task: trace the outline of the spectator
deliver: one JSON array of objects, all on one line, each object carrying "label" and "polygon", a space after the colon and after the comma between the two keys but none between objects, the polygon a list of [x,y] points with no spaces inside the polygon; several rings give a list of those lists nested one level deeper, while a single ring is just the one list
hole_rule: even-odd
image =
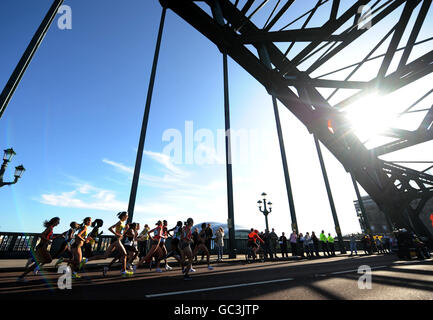
[{"label": "spectator", "polygon": [[263,237],[264,243],[264,251],[265,259],[268,259],[268,254],[271,260],[272,258],[273,260],[273,254],[271,250],[271,237],[269,232],[270,231],[266,229]]},{"label": "spectator", "polygon": [[314,249],[316,256],[317,257],[319,257],[319,240],[315,234],[315,233],[313,230],[312,233],[311,238],[313,243]]},{"label": "spectator", "polygon": [[296,256],[298,255],[297,244],[297,235],[295,231],[293,231],[290,237],[290,241],[292,253],[292,256]]},{"label": "spectator", "polygon": [[350,239],[350,249],[351,251],[350,256],[353,256],[353,251],[355,251],[355,255],[357,255],[357,251],[356,238],[355,234],[351,234]]},{"label": "spectator", "polygon": [[[192,243],[190,247],[191,247],[192,252],[194,252],[195,247],[198,246],[199,242],[198,232],[198,228],[195,228],[192,234],[193,243]],[[197,256],[194,256],[194,262],[197,262]]]},{"label": "spectator", "polygon": [[[213,231],[210,224],[207,224],[207,226],[205,230],[206,239],[205,240],[205,245],[208,250],[209,254],[211,251],[211,243],[213,236]],[[202,256],[200,261],[202,261],[204,258],[205,253],[203,252],[202,251]]]},{"label": "spectator", "polygon": [[217,248],[218,258],[217,260],[218,262],[223,260],[223,256],[224,240],[223,241],[224,235],[224,231],[222,227],[219,227],[216,233],[216,237],[215,242]]},{"label": "spectator", "polygon": [[205,244],[209,252],[210,252],[211,248],[211,241],[213,237],[213,231],[211,227],[211,224],[208,224],[206,230],[206,239]]},{"label": "spectator", "polygon": [[330,251],[332,256],[335,256],[335,252],[334,239],[331,235],[332,234],[328,233],[328,240],[327,238],[328,242],[329,250]]},{"label": "spectator", "polygon": [[371,243],[371,239],[370,239],[369,235],[365,235],[362,239],[361,241],[363,244],[365,255],[368,255],[372,253]]},{"label": "spectator", "polygon": [[149,224],[145,224],[143,231],[140,234],[137,239],[137,243],[139,252],[139,258],[145,257],[147,255],[149,248],[150,243],[149,238],[149,233],[148,233],[150,229],[148,225]]},{"label": "spectator", "polygon": [[379,236],[377,236],[375,242],[377,250],[378,254],[385,253],[384,251],[383,244]]},{"label": "spectator", "polygon": [[373,236],[372,239],[370,236],[371,245],[371,249],[373,255],[374,252],[378,252],[376,244],[376,240],[377,236]]},{"label": "spectator", "polygon": [[325,257],[326,256],[330,256],[330,254],[328,248],[327,238],[325,234],[323,229],[320,235],[320,243]]},{"label": "spectator", "polygon": [[307,258],[311,258],[313,255],[313,253],[312,246],[310,246],[310,241],[312,245],[312,241],[310,236],[309,233],[309,232],[307,232],[304,238],[304,249],[306,253],[307,257]]},{"label": "spectator", "polygon": [[386,253],[391,253],[391,244],[390,240],[391,240],[388,234],[384,234],[383,239],[382,237],[383,241],[383,245],[385,254]]},{"label": "spectator", "polygon": [[394,253],[398,251],[398,244],[397,240],[395,236],[395,235],[394,233],[390,239],[390,253]]},{"label": "spectator", "polygon": [[287,244],[287,238],[285,237],[285,233],[283,232],[281,237],[279,239],[280,248],[281,248],[282,257],[288,257]]},{"label": "spectator", "polygon": [[272,228],[272,232],[270,234],[271,246],[271,250],[276,259],[277,257],[277,253],[278,237],[276,233],[275,232],[274,228]]},{"label": "spectator", "polygon": [[306,257],[304,255],[304,246],[305,238],[302,233],[300,233],[298,239],[298,247],[299,251],[298,255],[302,257],[302,258]]}]

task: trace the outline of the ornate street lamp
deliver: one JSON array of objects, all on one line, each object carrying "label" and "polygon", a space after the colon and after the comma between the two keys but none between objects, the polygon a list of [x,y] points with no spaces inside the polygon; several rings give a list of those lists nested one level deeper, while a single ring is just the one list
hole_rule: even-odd
[{"label": "ornate street lamp", "polygon": [[[270,202],[266,202],[265,196],[266,198],[267,194],[263,192],[261,195],[263,197],[263,201],[261,200],[258,201],[259,211],[263,213],[265,217],[266,229],[269,230],[268,223],[268,217],[267,219],[268,214],[272,212],[272,203]],[[264,208],[262,211],[262,204],[263,203]],[[267,206],[267,205],[269,206],[269,211]]]},{"label": "ornate street lamp", "polygon": [[19,179],[22,175],[25,170],[25,169],[22,165],[15,167],[14,180],[13,182],[4,182],[3,179],[4,174],[6,170],[8,164],[16,154],[12,148],[11,148],[4,150],[3,163],[0,169],[0,187],[2,187],[6,185],[11,185],[17,183]]},{"label": "ornate street lamp", "polygon": [[16,154],[12,148],[11,148],[4,150],[4,154],[3,161],[7,163],[11,161],[13,156],[16,155]]}]

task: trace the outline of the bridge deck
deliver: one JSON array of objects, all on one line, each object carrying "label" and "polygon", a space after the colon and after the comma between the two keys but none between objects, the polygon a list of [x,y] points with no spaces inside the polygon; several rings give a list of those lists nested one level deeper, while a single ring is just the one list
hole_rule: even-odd
[{"label": "bridge deck", "polygon": [[[204,265],[197,265],[192,281],[184,281],[179,266],[159,274],[142,268],[131,278],[121,278],[118,269],[110,271],[104,279],[99,268],[88,268],[81,279],[73,281],[71,290],[58,290],[57,283],[59,275],[52,272],[44,272],[38,276],[29,275],[27,284],[14,282],[20,272],[0,272],[0,299],[157,299],[179,299],[183,300],[194,299],[262,299],[285,300],[308,299],[433,299],[433,282],[430,278],[433,274],[433,260],[398,261],[396,255],[380,255],[349,257],[345,254],[334,257],[297,261],[290,260],[248,264],[242,262],[214,264],[215,269],[211,271]],[[362,290],[358,288],[358,280],[361,275],[357,273],[360,265],[369,265],[372,270],[372,290]]]}]

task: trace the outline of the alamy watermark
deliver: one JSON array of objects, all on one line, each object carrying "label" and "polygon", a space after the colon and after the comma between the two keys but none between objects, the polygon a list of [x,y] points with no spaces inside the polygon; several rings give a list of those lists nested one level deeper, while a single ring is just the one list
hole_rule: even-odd
[{"label": "alamy watermark", "polygon": [[367,289],[372,289],[372,280],[371,267],[367,265],[360,265],[358,269],[358,274],[363,274],[359,277],[358,282],[358,288],[362,290]]},{"label": "alamy watermark", "polygon": [[[368,5],[362,5],[357,9],[358,18],[356,22],[358,29],[370,29],[372,26],[372,19],[368,19],[373,17],[372,16],[372,10],[370,6]],[[361,24],[365,21],[367,21],[363,24]]]},{"label": "alamy watermark", "polygon": [[228,151],[228,163],[236,162],[242,165],[248,164],[249,160],[253,155],[261,154],[266,154],[270,136],[257,129],[231,129],[226,131],[225,129],[217,129],[216,132],[206,128],[194,129],[193,121],[185,121],[185,129],[183,133],[179,130],[173,128],[165,130],[162,135],[162,141],[167,143],[164,147],[162,153],[170,158],[174,164],[194,164],[201,165],[222,164],[226,164],[226,143],[230,144]]},{"label": "alamy watermark", "polygon": [[58,18],[57,22],[58,28],[61,30],[71,30],[72,28],[72,9],[70,6],[66,5],[61,5],[63,6],[60,6],[57,13],[62,15]]},{"label": "alamy watermark", "polygon": [[57,284],[59,289],[61,290],[68,289],[72,289],[72,273],[70,267],[65,265],[61,265],[63,266],[59,266],[57,273],[63,274],[59,277]]}]

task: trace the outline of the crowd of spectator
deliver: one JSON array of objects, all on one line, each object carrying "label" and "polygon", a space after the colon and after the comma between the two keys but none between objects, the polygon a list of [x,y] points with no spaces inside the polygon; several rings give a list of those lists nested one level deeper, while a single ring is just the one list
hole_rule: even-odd
[{"label": "crowd of spectator", "polygon": [[[273,227],[271,233],[267,230],[260,232],[259,237],[265,242],[262,246],[264,253],[265,259],[269,259],[280,258],[277,254],[277,252],[281,253],[282,258],[288,258],[290,251],[292,256],[310,259],[322,256],[327,257],[331,257],[336,255],[335,242],[335,238],[329,233],[326,234],[324,230],[317,236],[315,232],[297,233],[294,231],[287,237],[284,231],[279,237]],[[370,255],[374,253],[383,254],[393,253],[397,245],[397,241],[394,235],[382,234],[374,235],[352,234],[343,238],[349,242],[350,256],[358,255],[358,249],[364,250],[364,255]]]}]

